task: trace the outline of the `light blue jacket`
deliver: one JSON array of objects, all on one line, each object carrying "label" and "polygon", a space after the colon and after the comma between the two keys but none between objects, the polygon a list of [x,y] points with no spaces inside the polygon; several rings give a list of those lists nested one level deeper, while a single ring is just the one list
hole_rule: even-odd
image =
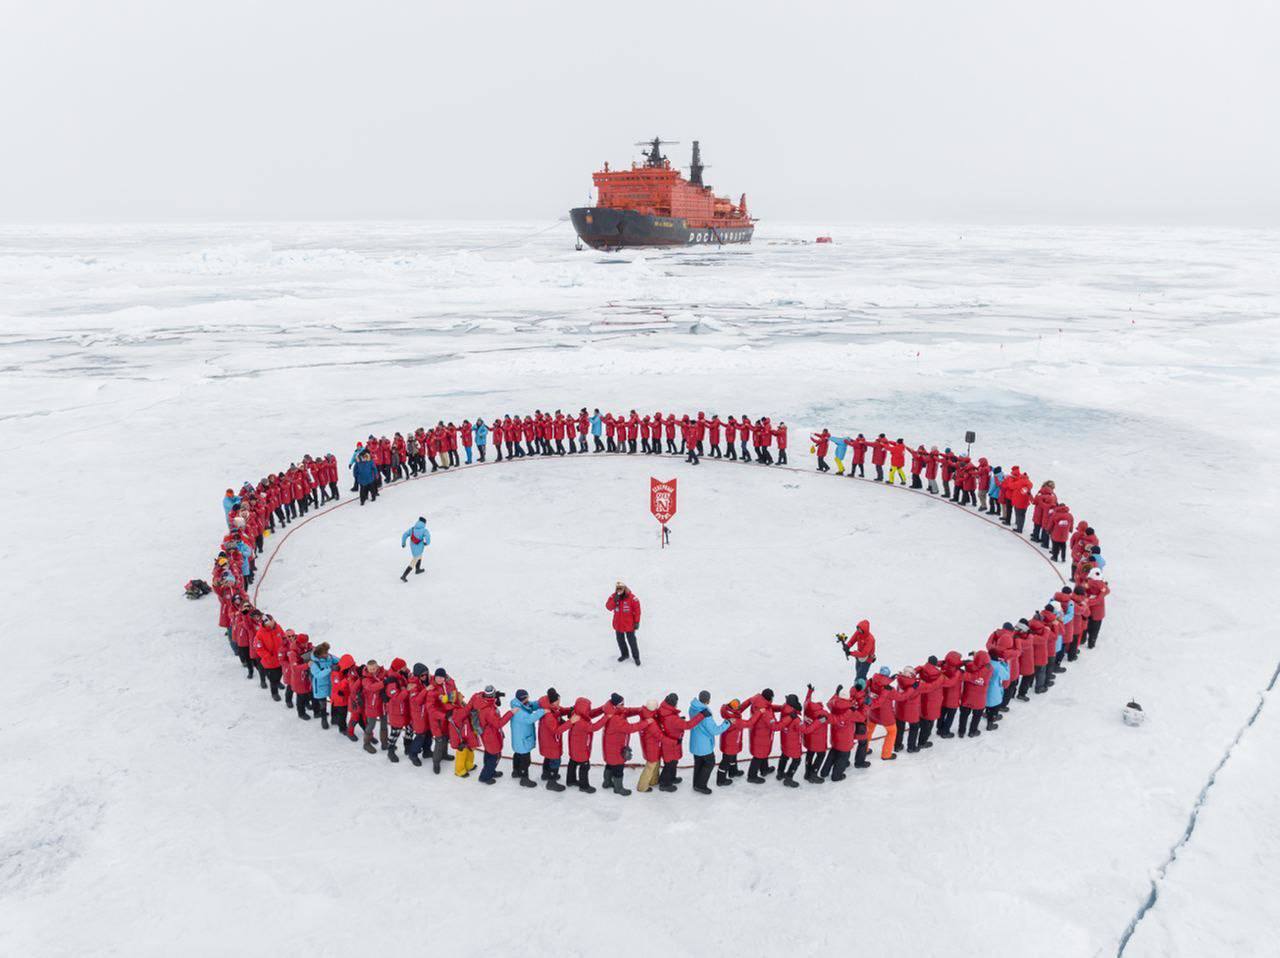
[{"label": "light blue jacket", "polygon": [[987,493],[989,497],[998,498],[1000,493],[1000,485],[1003,478],[1003,473],[998,467],[992,471]]},{"label": "light blue jacket", "polygon": [[250,574],[250,562],[252,554],[252,550],[247,545],[240,541],[236,541],[232,544],[232,548],[240,552],[242,559],[242,574],[246,576]]},{"label": "light blue jacket", "polygon": [[731,723],[727,720],[720,723],[715,722],[709,707],[696,698],[689,706],[688,712],[691,719],[700,713],[706,713],[706,717],[690,730],[689,739],[690,753],[694,756],[702,756],[714,754],[718,736],[728,730]]},{"label": "light blue jacket", "polygon": [[228,515],[233,508],[240,503],[241,499],[237,496],[231,495],[233,496],[224,496],[223,503],[224,511],[224,515]]},{"label": "light blue jacket", "polygon": [[328,699],[331,693],[331,673],[337,664],[337,659],[331,655],[319,659],[313,655],[309,667],[312,683],[312,695],[317,699]]},{"label": "light blue jacket", "polygon": [[413,536],[419,541],[410,543],[411,553],[415,558],[421,556],[426,546],[430,544],[430,534],[424,522],[419,521],[412,527],[404,532],[402,536],[402,548]]},{"label": "light blue jacket", "polygon": [[592,415],[590,418],[591,432],[593,436],[598,437],[602,434],[602,418],[598,413]]},{"label": "light blue jacket", "polygon": [[[1064,626],[1074,620],[1075,610],[1074,604],[1069,604],[1067,609],[1062,615],[1062,621]],[[1055,653],[1061,651],[1064,645],[1064,640],[1062,636],[1058,636],[1055,647]]]},{"label": "light blue jacket", "polygon": [[530,753],[536,744],[536,732],[538,720],[546,713],[545,709],[526,704],[513,703],[513,714],[510,725],[513,751],[519,753]]},{"label": "light blue jacket", "polygon": [[487,445],[489,430],[488,426],[483,423],[479,423],[475,426],[474,433],[475,441],[478,446],[483,446]]},{"label": "light blue jacket", "polygon": [[1002,660],[992,660],[990,664],[992,669],[992,674],[987,686],[986,699],[986,707],[993,707],[1001,705],[1003,701],[1004,691],[1003,682],[1009,679],[1010,673],[1009,663]]},{"label": "light blue jacket", "polygon": [[353,467],[358,460],[359,456],[363,454],[366,450],[363,446],[354,449],[348,463],[349,468]]},{"label": "light blue jacket", "polygon": [[830,436],[830,442],[835,446],[834,458],[842,460],[846,452],[850,440],[846,437]]}]

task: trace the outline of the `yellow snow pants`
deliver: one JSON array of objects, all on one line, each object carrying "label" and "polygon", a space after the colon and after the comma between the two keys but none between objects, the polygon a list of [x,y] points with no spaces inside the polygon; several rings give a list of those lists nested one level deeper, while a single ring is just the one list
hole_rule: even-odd
[{"label": "yellow snow pants", "polygon": [[475,768],[474,752],[472,749],[459,747],[455,753],[455,775],[463,777],[470,771]]}]

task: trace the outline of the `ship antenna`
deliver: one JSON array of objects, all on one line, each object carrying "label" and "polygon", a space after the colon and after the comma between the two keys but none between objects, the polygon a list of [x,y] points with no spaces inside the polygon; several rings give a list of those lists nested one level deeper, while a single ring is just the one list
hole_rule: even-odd
[{"label": "ship antenna", "polygon": [[668,158],[661,154],[661,145],[678,145],[678,141],[663,141],[659,137],[655,137],[650,141],[635,142],[634,146],[649,147],[649,150],[642,150],[642,155],[646,158],[645,167],[661,168]]}]

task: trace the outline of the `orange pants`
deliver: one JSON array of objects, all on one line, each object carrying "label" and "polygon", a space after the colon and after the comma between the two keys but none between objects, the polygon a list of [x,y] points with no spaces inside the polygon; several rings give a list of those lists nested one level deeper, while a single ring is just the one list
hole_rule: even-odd
[{"label": "orange pants", "polygon": [[[887,760],[893,756],[893,750],[897,734],[896,724],[885,727],[886,732],[883,746],[881,750],[881,756],[882,760]],[[874,733],[877,727],[876,723],[868,723],[867,730],[868,743],[874,737]]]}]

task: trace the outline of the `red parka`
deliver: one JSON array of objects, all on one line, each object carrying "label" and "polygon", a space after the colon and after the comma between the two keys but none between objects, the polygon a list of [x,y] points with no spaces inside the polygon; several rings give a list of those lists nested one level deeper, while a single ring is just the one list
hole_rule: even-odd
[{"label": "red parka", "polygon": [[633,733],[640,730],[651,720],[638,717],[632,722],[629,716],[638,716],[640,710],[623,708],[608,702],[603,708],[605,723],[602,738],[602,749],[605,763],[611,765],[619,765],[625,762],[623,751]]},{"label": "red parka", "polygon": [[992,672],[988,653],[984,650],[978,650],[973,659],[965,664],[963,687],[961,701],[962,707],[980,710],[985,708],[986,704],[987,689]]},{"label": "red parka", "polygon": [[615,631],[622,632],[630,632],[638,629],[641,616],[641,607],[638,598],[628,590],[621,599],[617,598],[616,591],[610,594],[606,601],[606,609],[613,612],[612,625]]},{"label": "red parka", "polygon": [[678,708],[665,701],[659,706],[657,716],[663,732],[662,747],[663,762],[679,760],[683,755],[683,741],[684,733],[701,722],[708,713],[704,711],[691,719],[686,719],[680,716]]},{"label": "red parka", "polygon": [[584,697],[576,699],[572,712],[573,720],[569,730],[569,757],[572,762],[590,762],[594,733],[604,726],[606,721],[604,717],[593,720],[602,713],[602,709],[592,709],[590,700]]}]

